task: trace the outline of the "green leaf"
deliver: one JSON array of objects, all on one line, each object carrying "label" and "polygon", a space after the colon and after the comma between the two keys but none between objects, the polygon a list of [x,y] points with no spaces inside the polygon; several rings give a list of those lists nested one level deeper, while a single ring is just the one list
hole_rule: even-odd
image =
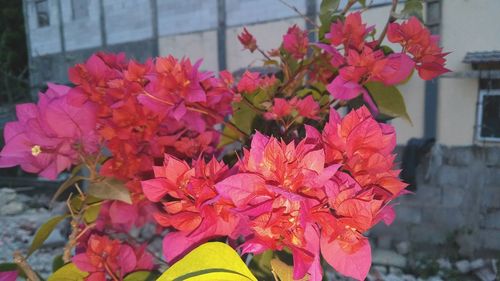
[{"label": "green leaf", "polygon": [[268,250],[260,254],[256,255],[253,256],[249,265],[249,266],[252,270],[252,272],[258,279],[259,280],[272,280],[273,276],[271,270],[270,262],[273,258],[274,257],[274,253],[272,250]]},{"label": "green leaf", "polygon": [[86,208],[83,214],[83,219],[84,217],[85,222],[89,224],[95,222],[100,212],[101,206],[103,204],[99,203],[97,203],[92,205],[91,205]]},{"label": "green leaf", "polygon": [[72,186],[79,181],[80,181],[86,178],[82,176],[74,176],[74,175],[69,178],[63,183],[61,185],[57,190],[55,194],[53,195],[52,202],[56,200],[62,193],[70,187]]},{"label": "green leaf", "polygon": [[366,8],[366,0],[358,0],[358,1],[364,9],[365,6]]},{"label": "green leaf", "polygon": [[131,199],[129,190],[125,186],[123,182],[112,178],[104,178],[99,181],[93,182],[89,185],[88,194],[96,197],[101,199],[112,200],[118,200],[129,204],[133,204]]},{"label": "green leaf", "polygon": [[270,262],[273,273],[279,278],[279,281],[305,281],[309,280],[309,276],[308,274],[302,278],[300,279],[294,279],[293,276],[293,267],[286,264],[278,259],[272,259]]},{"label": "green leaf", "polygon": [[401,117],[406,120],[412,125],[412,122],[410,117],[407,112],[406,106],[402,95],[398,89],[394,86],[385,86],[384,84],[377,82],[370,82],[365,85],[376,104],[380,112],[385,115],[392,117]]},{"label": "green leaf", "polygon": [[[233,115],[230,120],[234,124],[242,131],[248,134],[252,134],[252,125],[254,120],[257,116],[256,109],[252,108],[247,102],[242,100],[241,102],[233,103]],[[225,126],[223,130],[223,134],[220,141],[218,146],[219,148],[234,142],[234,141],[239,139],[239,133],[231,127]],[[263,102],[268,100],[268,95],[263,91],[258,91],[257,93],[244,96],[252,105],[258,109],[260,109]]]},{"label": "green leaf", "polygon": [[340,0],[323,0],[320,5],[320,15],[331,15],[336,12],[337,8],[338,9],[340,2]]},{"label": "green leaf", "polygon": [[158,278],[158,274],[156,272],[144,271],[138,271],[129,274],[122,280],[125,281],[153,281],[157,279]]},{"label": "green leaf", "polygon": [[69,215],[61,215],[52,218],[40,226],[35,235],[32,242],[27,254],[27,258],[28,257],[35,251],[40,247],[42,246],[44,241],[48,238],[50,234],[61,221],[65,219]]},{"label": "green leaf", "polygon": [[156,280],[161,281],[176,281],[187,280],[208,281],[217,280],[232,281],[257,280],[242,260],[236,251],[226,244],[219,242],[209,242],[198,247],[189,253],[183,258],[173,265]]},{"label": "green leaf", "polygon": [[62,255],[58,255],[53,259],[52,266],[52,272],[56,272],[59,269],[65,265],[64,261],[62,257]]},{"label": "green leaf", "polygon": [[0,266],[0,272],[11,271],[17,270],[18,268],[16,264],[14,263],[1,263]]},{"label": "green leaf", "polygon": [[69,263],[65,265],[48,277],[47,281],[83,281],[88,275],[88,273],[80,270],[73,263]]},{"label": "green leaf", "polygon": [[423,0],[407,0],[405,3],[403,10],[401,12],[401,16],[405,18],[408,18],[412,16],[416,16],[417,17],[421,20],[423,19]]}]

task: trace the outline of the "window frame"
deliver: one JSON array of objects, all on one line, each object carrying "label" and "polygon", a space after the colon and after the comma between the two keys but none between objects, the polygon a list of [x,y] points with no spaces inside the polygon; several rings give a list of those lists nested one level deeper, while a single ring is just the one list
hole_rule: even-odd
[{"label": "window frame", "polygon": [[[36,18],[37,28],[43,28],[50,27],[51,25],[50,5],[49,0],[36,0],[35,2],[34,0],[35,12]],[[41,24],[40,17],[39,15],[41,14],[40,12],[39,5],[45,3],[47,9],[45,15],[46,13],[47,20],[47,24],[43,25]]]},{"label": "window frame", "polygon": [[482,126],[483,113],[483,109],[484,97],[487,96],[500,96],[500,89],[480,89],[479,92],[477,107],[476,134],[476,140],[482,142],[496,142],[494,143],[500,142],[500,136],[498,137],[485,137],[481,136]]}]

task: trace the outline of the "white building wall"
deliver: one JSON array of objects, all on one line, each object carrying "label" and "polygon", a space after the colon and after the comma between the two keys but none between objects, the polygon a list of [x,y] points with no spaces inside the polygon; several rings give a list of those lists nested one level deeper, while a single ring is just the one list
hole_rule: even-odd
[{"label": "white building wall", "polygon": [[29,39],[31,43],[31,56],[40,56],[49,54],[53,54],[61,52],[61,45],[59,28],[59,24],[57,0],[48,0],[49,10],[49,16],[50,26],[38,27],[37,17],[35,3],[34,1],[27,1],[28,26],[29,30]]},{"label": "white building wall", "polygon": [[[254,23],[268,21],[274,21],[289,17],[296,17],[297,13],[279,1],[261,0],[226,0],[226,22],[228,26],[235,26],[252,24]],[[287,3],[295,7],[304,14],[306,13],[306,0],[286,0]]]},{"label": "white building wall", "polygon": [[74,18],[71,1],[67,1],[61,1],[62,14],[64,26],[64,36],[66,51],[72,51],[82,49],[98,47],[102,45],[101,37],[99,5],[99,0],[89,0],[88,13],[88,17]]},{"label": "white building wall", "polygon": [[185,0],[181,1],[175,0],[157,0],[158,12],[158,32],[160,36],[164,36],[213,29],[217,29],[218,19],[217,0]]},{"label": "white building wall", "polygon": [[150,0],[104,0],[104,5],[107,40],[108,45],[129,42],[138,41],[152,38],[153,34]]}]

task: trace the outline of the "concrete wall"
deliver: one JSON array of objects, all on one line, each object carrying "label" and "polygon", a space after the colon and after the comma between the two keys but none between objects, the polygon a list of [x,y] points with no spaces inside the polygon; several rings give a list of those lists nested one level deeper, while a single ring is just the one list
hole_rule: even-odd
[{"label": "concrete wall", "polygon": [[500,147],[454,147],[438,146],[433,152],[422,160],[418,169],[417,184],[417,189],[414,194],[406,195],[397,200],[395,208],[397,216],[393,224],[389,227],[382,225],[377,226],[372,232],[372,236],[385,239],[390,238],[393,242],[404,241],[410,241],[414,243],[441,245],[448,243],[457,243],[461,254],[469,256],[483,250],[500,250]]},{"label": "concrete wall", "polygon": [[[97,47],[102,45],[102,39],[100,25],[99,0],[89,0],[88,16],[79,18],[75,18],[73,15],[71,1],[61,1],[62,15],[64,26],[64,33],[65,47],[67,51],[72,51]],[[80,35],[85,34],[85,37]],[[36,34],[36,31],[32,32]]]}]

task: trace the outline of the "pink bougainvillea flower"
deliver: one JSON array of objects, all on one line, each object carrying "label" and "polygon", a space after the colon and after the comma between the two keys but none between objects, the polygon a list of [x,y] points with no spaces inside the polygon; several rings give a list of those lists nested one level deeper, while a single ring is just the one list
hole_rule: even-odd
[{"label": "pink bougainvillea flower", "polygon": [[410,19],[400,24],[398,23],[391,23],[388,28],[387,36],[390,42],[402,44],[404,51],[412,55],[421,78],[425,80],[432,80],[438,76],[450,71],[444,67],[446,60],[443,58],[449,53],[443,53],[441,48],[439,46],[439,37],[435,35],[431,35],[430,31],[415,17],[411,17]]},{"label": "pink bougainvillea flower", "polygon": [[283,119],[283,118],[291,115],[293,116],[298,115],[306,118],[313,119],[317,119],[319,111],[319,105],[314,99],[311,95],[310,95],[302,99],[295,97],[290,100],[287,100],[283,98],[273,98],[274,104],[268,110],[268,111],[264,113],[264,117],[269,120]]},{"label": "pink bougainvillea flower", "polygon": [[244,29],[242,33],[238,35],[238,39],[242,45],[243,45],[244,49],[248,49],[249,51],[253,53],[257,48],[257,43],[255,38],[244,26]]},{"label": "pink bougainvillea flower", "polygon": [[320,108],[319,103],[315,101],[312,95],[308,95],[308,96],[302,99],[297,99],[293,100],[293,103],[299,115],[310,119],[319,119],[318,115]]},{"label": "pink bougainvillea flower", "polygon": [[364,187],[376,186],[380,194],[384,197],[386,201],[393,199],[401,193],[407,185],[398,178],[399,170],[394,170],[394,161],[395,157],[392,153],[396,144],[396,138],[394,128],[390,125],[379,123],[374,119],[370,113],[364,106],[359,109],[354,110],[341,119],[337,112],[331,111],[329,120],[321,134],[312,127],[307,127],[308,137],[312,142],[320,142],[325,151],[326,162],[330,164],[342,164],[344,170],[348,171],[359,184]]},{"label": "pink bougainvillea flower", "polygon": [[134,271],[137,265],[137,258],[132,247],[126,244],[122,244],[117,240],[113,240],[106,236],[101,236],[94,234],[89,237],[87,244],[85,252],[77,254],[72,258],[72,262],[81,270],[90,274],[85,279],[93,281],[106,280],[106,275],[110,275],[118,279],[122,279],[127,273]]},{"label": "pink bougainvillea flower", "polygon": [[200,60],[193,65],[189,59],[178,60],[172,56],[161,58],[157,58],[155,65],[155,74],[150,76],[150,83],[145,87],[145,91],[138,97],[141,103],[148,108],[156,112],[167,110],[167,114],[179,121],[186,113],[186,104],[204,102],[207,100],[206,93],[201,86],[200,82],[210,76],[210,73],[199,72]]},{"label": "pink bougainvillea flower", "polygon": [[339,74],[331,83],[327,85],[327,89],[334,98],[342,100],[349,100],[361,95],[373,113],[378,113],[376,107],[367,91],[363,86],[367,82],[381,82],[387,85],[393,85],[401,83],[409,77],[414,67],[414,62],[405,54],[392,54],[386,57],[381,50],[374,51],[365,45],[361,53],[353,49],[349,50],[345,65],[341,66],[339,70]]},{"label": "pink bougainvillea flower", "polygon": [[97,136],[95,131],[96,121],[95,107],[90,103],[86,103],[79,107],[72,106],[67,102],[69,87],[51,84],[45,94],[39,94],[39,104],[23,104],[17,105],[16,110],[18,121],[11,122],[6,124],[4,134],[6,144],[0,153],[0,167],[11,167],[19,164],[24,171],[38,174],[49,179],[55,179],[59,173],[80,161],[79,153],[83,156],[97,152],[98,145]]},{"label": "pink bougainvillea flower", "polygon": [[264,115],[265,118],[270,120],[273,119],[281,119],[291,114],[293,109],[293,108],[289,101],[283,98],[274,98],[274,103],[273,105]]},{"label": "pink bougainvillea flower", "polygon": [[252,93],[256,91],[260,86],[261,78],[260,79],[260,74],[256,72],[245,71],[237,85],[237,88],[238,92],[243,93]]},{"label": "pink bougainvillea flower", "polygon": [[325,35],[325,38],[329,39],[331,44],[335,46],[343,45],[346,50],[353,48],[361,52],[365,44],[365,39],[368,34],[374,30],[373,26],[368,27],[362,23],[361,14],[360,12],[355,12],[347,15],[344,21],[339,20],[331,24],[330,32]]},{"label": "pink bougainvillea flower", "polygon": [[[239,218],[229,210],[234,206],[227,200],[217,200],[218,194],[214,184],[228,176],[230,172],[224,164],[219,162],[214,158],[207,163],[202,159],[195,161],[192,166],[167,154],[164,160],[164,166],[154,166],[155,179],[143,181],[142,185],[145,196],[153,202],[161,202],[163,206],[162,211],[155,214],[155,219],[161,226],[170,227],[177,231],[167,234],[164,239],[164,255],[170,261],[176,258],[186,250],[201,241],[219,236],[227,236],[235,238],[239,235]],[[170,200],[163,200],[166,196]]]},{"label": "pink bougainvillea flower", "polygon": [[16,281],[18,276],[18,271],[16,270],[12,270],[14,271],[4,271],[0,272],[0,281]]},{"label": "pink bougainvillea flower", "polygon": [[242,247],[243,251],[258,253],[267,249],[280,250],[284,247],[290,247],[294,256],[294,265],[301,265],[294,267],[294,278],[300,278],[310,271],[318,271],[317,255],[319,251],[313,235],[307,240],[307,229],[314,226],[308,221],[306,211],[311,206],[319,204],[324,196],[323,185],[337,171],[338,165],[325,167],[323,150],[314,150],[314,145],[307,145],[304,141],[298,144],[281,142],[274,138],[269,138],[257,132],[252,139],[251,150],[245,150],[245,155],[239,165],[240,173],[229,177],[216,184],[216,189],[225,197],[231,199],[238,211],[249,215],[249,225],[252,233]]},{"label": "pink bougainvillea flower", "polygon": [[294,58],[298,60],[303,59],[307,52],[307,48],[309,41],[307,35],[307,31],[301,29],[296,25],[294,25],[289,28],[287,32],[283,37],[283,49],[290,54]]}]

